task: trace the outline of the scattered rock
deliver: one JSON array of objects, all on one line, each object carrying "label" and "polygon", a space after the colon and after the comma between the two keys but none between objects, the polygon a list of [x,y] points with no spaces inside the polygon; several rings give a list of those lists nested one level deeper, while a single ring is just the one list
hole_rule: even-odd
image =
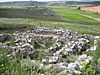
[{"label": "scattered rock", "polygon": [[61,55],[57,56],[54,56],[49,59],[49,63],[57,63],[62,61],[63,60]]},{"label": "scattered rock", "polygon": [[7,34],[0,34],[0,42],[4,43],[6,41],[10,38],[9,37]]},{"label": "scattered rock", "polygon": [[[8,35],[0,34],[0,42],[3,42],[1,43],[0,44],[0,48],[4,48],[9,49],[9,51],[7,57],[25,58],[30,57],[30,59],[36,58],[38,49],[48,49],[47,51],[51,54],[46,56],[49,58],[44,57],[41,61],[43,63],[39,65],[41,69],[45,64],[49,67],[50,66],[54,68],[55,70],[59,72],[59,74],[58,75],[68,74],[69,75],[81,75],[81,70],[85,69],[84,68],[84,65],[81,63],[85,62],[85,63],[90,65],[93,59],[93,57],[82,53],[85,51],[95,51],[97,46],[97,41],[95,40],[100,38],[99,36],[97,36],[95,37],[87,35],[81,35],[76,32],[70,30],[54,29],[49,28],[45,27],[35,27],[31,30],[29,30],[25,32],[16,32],[12,34],[11,34],[13,41],[11,42],[5,42],[9,37]],[[76,59],[73,61],[68,61],[68,57],[71,55],[77,55]],[[89,42],[91,42],[91,40],[94,41],[94,46],[88,47]],[[43,54],[47,53],[47,52],[43,51]],[[99,65],[98,69],[100,68],[99,64],[98,67]],[[10,43],[14,43],[13,45]],[[52,42],[53,40],[53,43],[49,43]],[[49,45],[51,46],[46,46]],[[32,63],[34,63],[33,61]],[[39,46],[40,45],[42,46]],[[42,57],[42,54],[41,55]]]}]

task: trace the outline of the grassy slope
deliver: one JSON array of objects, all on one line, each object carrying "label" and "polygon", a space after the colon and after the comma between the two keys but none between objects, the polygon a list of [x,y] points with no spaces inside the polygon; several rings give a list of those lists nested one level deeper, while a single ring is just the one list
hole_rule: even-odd
[{"label": "grassy slope", "polygon": [[45,26],[53,28],[57,28],[70,29],[78,32],[84,34],[84,33],[87,34],[100,35],[100,26],[98,25],[89,25],[81,24],[73,23],[59,22],[44,21],[39,21],[38,19],[38,21],[33,19],[29,20],[31,19],[26,19],[16,18],[18,19],[12,18],[13,19],[5,18],[0,18],[0,28],[8,28],[15,27],[15,28],[19,26],[30,26],[28,25],[33,26]]},{"label": "grassy slope", "polygon": [[31,7],[25,7],[27,8],[24,7],[20,8],[22,7],[18,8],[12,7],[14,8],[0,8],[0,18],[27,18],[25,19],[30,18],[40,20],[54,21],[63,21],[63,19],[58,15],[54,12],[46,8],[37,7],[39,8]]},{"label": "grassy slope", "polygon": [[76,10],[74,11],[88,16],[95,17],[100,17],[100,14],[95,13],[91,12],[84,11]]},{"label": "grassy slope", "polygon": [[[35,8],[33,6],[34,10],[33,9],[31,9],[32,12],[31,15],[28,13],[29,11],[25,12],[26,10],[23,13],[25,13],[25,14],[22,14],[22,13],[18,13],[18,11],[16,10],[16,11],[12,11],[15,10],[15,8],[13,8],[13,10],[9,8],[8,9],[5,9],[7,11],[10,13],[10,15],[15,16],[16,16],[11,14],[12,12],[11,11],[15,12],[15,14],[19,15],[18,14],[20,14],[22,16],[25,17],[26,15],[25,14],[28,14],[29,16],[28,17],[31,17],[34,16],[34,15],[39,18],[38,19],[34,18],[33,19],[22,19],[22,18],[0,18],[0,28],[16,28],[16,27],[21,27],[21,26],[48,26],[49,27],[55,28],[56,27],[56,28],[64,28],[64,29],[70,29],[78,32],[83,34],[85,33],[85,34],[100,35],[100,26],[98,25],[93,24],[95,22],[95,23],[99,23],[100,24],[99,22],[93,19],[87,18],[87,17],[81,16],[75,13],[76,11],[77,13],[82,13],[80,11],[77,11],[77,10],[72,10],[72,9],[71,10],[65,10],[65,7],[63,8],[61,6],[60,8],[62,8],[62,9],[55,9],[55,7],[51,7],[53,11],[53,8],[54,8],[54,10],[58,10],[59,13],[63,14],[65,16],[65,18],[70,19],[72,21],[69,23],[67,22],[67,20],[66,21],[62,20],[62,17],[61,16],[58,16],[56,17],[56,15],[53,16],[50,16],[53,13],[50,10],[47,9],[48,7],[47,8],[46,7],[40,7],[38,9]],[[47,15],[43,15],[44,12],[48,13],[48,11],[51,12],[50,15],[47,16]],[[82,24],[78,23],[80,20],[84,22]],[[90,22],[92,23],[92,25],[88,23],[85,23],[85,21]],[[21,12],[22,10],[24,10],[23,8],[20,8],[21,11],[19,11],[19,12]],[[47,20],[47,21],[40,21],[40,20]],[[39,12],[40,11],[40,9],[43,9],[43,10],[41,10],[41,12]],[[17,7],[16,9],[20,10]],[[76,22],[73,22],[74,19]],[[45,8],[46,10],[44,10],[43,8]],[[11,11],[7,10],[10,9]],[[38,11],[37,13],[36,11]],[[41,18],[41,16],[43,17]],[[7,12],[4,12],[7,13]],[[38,15],[38,14],[40,14]],[[1,16],[3,16],[1,15]],[[33,15],[31,16],[31,15]],[[94,22],[92,23],[92,22]],[[3,9],[4,10],[4,9]],[[44,11],[43,11],[44,10]],[[4,13],[3,13],[4,14]],[[18,13],[18,14],[17,14]],[[25,15],[25,16],[24,15]],[[63,21],[64,21],[64,22]]]},{"label": "grassy slope", "polygon": [[[86,14],[79,12],[81,11],[73,10],[69,10],[63,9],[59,9],[57,12],[63,15],[65,19],[66,18],[68,20],[77,21],[78,22],[82,22],[82,20],[85,24],[85,22],[90,23],[100,24],[100,21],[98,21],[94,19],[84,16]],[[89,16],[93,16],[95,14],[89,14],[91,15],[86,15]],[[81,15],[80,16],[80,14],[81,14]]]}]

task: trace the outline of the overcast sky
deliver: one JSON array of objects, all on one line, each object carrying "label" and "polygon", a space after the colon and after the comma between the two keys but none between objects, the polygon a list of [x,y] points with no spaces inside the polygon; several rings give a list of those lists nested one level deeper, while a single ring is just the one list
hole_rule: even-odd
[{"label": "overcast sky", "polygon": [[[0,2],[8,2],[8,1],[31,1],[31,0],[0,0]],[[64,1],[64,0],[32,0],[32,1]],[[66,1],[72,1],[72,0],[66,0]],[[73,0],[73,1],[79,1],[79,0]],[[88,0],[91,1],[91,0]],[[85,0],[84,0],[85,1]],[[92,1],[93,1],[93,0]],[[95,0],[94,0],[95,1]]]}]

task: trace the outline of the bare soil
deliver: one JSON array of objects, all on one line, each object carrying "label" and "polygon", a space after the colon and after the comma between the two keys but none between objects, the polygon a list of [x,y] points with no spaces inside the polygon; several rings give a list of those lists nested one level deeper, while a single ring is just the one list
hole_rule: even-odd
[{"label": "bare soil", "polygon": [[91,7],[81,8],[81,10],[83,10],[96,13],[100,13],[100,6],[96,6],[98,7]]}]

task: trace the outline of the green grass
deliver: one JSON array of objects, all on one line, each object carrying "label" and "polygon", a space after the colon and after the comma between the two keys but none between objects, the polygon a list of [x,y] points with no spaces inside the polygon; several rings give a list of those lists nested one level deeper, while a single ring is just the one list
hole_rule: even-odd
[{"label": "green grass", "polygon": [[85,53],[89,56],[93,56],[93,60],[92,64],[93,68],[96,72],[96,75],[100,75],[100,70],[99,72],[98,66],[100,68],[99,64],[100,66],[100,38],[97,42],[97,47],[96,51],[92,51],[84,52]]},{"label": "green grass", "polygon": [[[77,23],[81,24],[79,23],[84,24],[100,24],[100,21],[98,21],[92,18],[87,17],[90,16],[92,17],[94,14],[90,13],[90,15],[87,14],[81,11],[75,10],[77,9],[72,9],[72,6],[71,8],[69,7],[70,8],[63,6],[58,6],[60,7],[54,6],[46,6],[42,7],[42,6],[37,8],[33,7],[16,7],[18,8],[14,7],[13,8],[7,7],[9,8],[5,7],[0,7],[0,18],[20,18],[29,19],[29,18],[38,20],[47,21],[51,21],[62,22]],[[94,15],[98,16],[100,15],[96,14]]]},{"label": "green grass", "polygon": [[[98,35],[100,35],[100,26],[96,24],[100,24],[99,22],[93,19],[91,19],[87,17],[81,16],[75,13],[75,12],[80,13],[81,13],[80,11],[76,10],[65,10],[65,6],[64,8],[62,7],[57,7],[58,8],[60,9],[55,9],[56,7],[52,6],[53,7],[48,6],[50,7],[41,7],[37,8],[33,7],[29,8],[31,7],[13,8],[14,9],[10,8],[0,8],[0,12],[4,12],[5,13],[0,13],[1,15],[0,16],[4,18],[0,18],[0,28],[2,29],[6,28],[7,29],[20,27],[33,26],[45,26],[53,28],[57,28],[70,29],[78,32],[82,34]],[[52,10],[56,10],[59,12],[57,13],[53,16],[51,16],[51,14],[56,13],[47,8],[52,8]],[[43,12],[44,14],[44,12],[48,14],[50,15],[44,15]],[[60,15],[62,15],[66,18],[64,21],[64,18]],[[59,15],[58,17],[58,13],[60,13]],[[27,19],[30,18],[32,19]],[[80,22],[81,20],[81,24]],[[7,15],[4,15],[5,14]],[[6,18],[7,17],[9,18]],[[12,17],[14,18],[11,18]],[[16,18],[17,17],[19,18]]]},{"label": "green grass", "polygon": [[0,28],[15,28],[23,26],[44,26],[54,28],[66,29],[70,29],[74,31],[76,31],[82,34],[98,35],[100,35],[100,26],[98,25],[87,25],[83,24],[73,23],[59,22],[44,21],[43,21],[31,19],[32,20],[28,19],[26,19],[16,18],[18,19],[14,18],[10,18],[12,19],[6,18],[0,18]]},{"label": "green grass", "polygon": [[[27,8],[27,7],[20,7],[20,9],[19,8],[14,8],[12,9],[12,8],[0,8],[0,12],[4,12],[8,14],[8,11],[10,15],[9,16],[11,16],[10,18],[0,18],[0,27],[1,29],[10,29],[10,28],[17,28],[17,27],[27,27],[27,26],[46,26],[46,27],[51,27],[51,28],[62,28],[62,29],[70,29],[74,31],[76,31],[82,34],[90,34],[90,35],[100,35],[100,26],[96,24],[100,24],[100,21],[97,21],[93,19],[84,16],[79,15],[79,14],[83,14],[83,15],[89,15],[89,16],[99,16],[99,14],[95,14],[95,13],[89,13],[87,14],[87,13],[78,10],[75,10],[75,9],[74,10],[71,9],[71,10],[68,10],[68,9],[66,10],[65,7],[56,7],[56,6],[53,6],[51,7],[51,6],[48,6],[48,7],[40,7],[37,9],[38,8],[32,7],[30,8],[30,7]],[[63,18],[60,16],[59,17],[56,17],[56,15],[54,17],[52,17],[49,15],[49,16],[43,15],[44,12],[49,13],[49,12],[52,12],[50,13],[51,14],[54,12],[47,8],[52,8],[53,10],[55,10],[55,8],[60,8],[56,10],[58,11],[58,13],[59,13],[62,15],[67,19],[63,20]],[[14,14],[17,14],[17,17],[19,16],[21,16],[21,18],[11,18],[13,16],[15,17],[16,15],[14,15]],[[33,19],[27,19],[28,17],[31,17],[32,18],[34,16],[34,18]],[[28,17],[26,16],[26,19],[24,19],[25,18],[25,14],[28,14]],[[41,10],[41,12],[36,12],[36,11],[40,11]],[[14,14],[12,15],[12,12],[14,12]],[[70,20],[70,22],[66,20]],[[29,9],[32,11],[30,12]],[[23,12],[24,14],[20,13]],[[79,13],[79,14],[76,14],[76,13]],[[45,20],[45,21],[42,21],[42,20]],[[80,23],[80,20],[82,23]],[[4,14],[4,13],[2,13],[2,14]],[[73,21],[75,21],[74,23]],[[5,15],[8,16],[8,15]],[[17,10],[19,10],[17,11]],[[18,13],[18,12],[20,12]],[[3,15],[3,16],[5,16]],[[33,15],[31,16],[31,15]],[[24,17],[22,18],[22,17]],[[62,9],[61,8],[62,8]],[[15,10],[15,11],[14,11]],[[28,10],[28,11],[27,10]],[[27,11],[27,12],[26,12]],[[1,13],[0,14],[1,14]],[[39,14],[39,15],[38,15]],[[1,15],[2,16],[2,15]],[[22,16],[21,15],[22,15]],[[35,16],[34,16],[35,15]],[[56,17],[56,18],[55,17]]]},{"label": "green grass", "polygon": [[38,7],[39,8],[31,7],[21,7],[23,8],[19,7],[21,8],[0,8],[0,18],[22,18],[26,19],[24,18],[29,19],[29,18],[34,19],[41,20],[54,21],[63,21],[63,19],[53,11],[49,9],[42,7],[44,8]]},{"label": "green grass", "polygon": [[79,22],[83,22],[84,24],[86,23],[90,24],[89,23],[91,24],[94,23],[96,24],[100,24],[100,21],[98,21],[92,18],[91,18],[87,16],[91,16],[92,15],[93,17],[93,14],[87,15],[84,14],[79,11],[75,10],[70,9],[72,10],[64,9],[60,9],[56,11],[60,14],[62,14],[62,15],[66,20],[75,21],[78,23]]},{"label": "green grass", "polygon": [[100,14],[95,13],[86,11],[74,10],[76,12],[89,16],[96,18],[96,17],[99,18],[100,18]]},{"label": "green grass", "polygon": [[[97,62],[100,57],[100,40],[98,40],[98,44],[96,45],[98,45],[96,50],[95,53],[95,58],[94,59],[96,63],[97,63]],[[99,61],[99,63],[100,63],[100,62]]]},{"label": "green grass", "polygon": [[0,75],[38,75],[42,74],[47,75],[58,75],[56,71],[52,68],[51,67],[47,67],[47,65],[43,65],[43,66],[40,65],[44,63],[41,63],[41,59],[45,57],[50,54],[48,50],[46,48],[46,52],[44,49],[40,49],[36,50],[38,51],[38,57],[34,60],[28,59],[30,58],[19,60],[21,59],[16,58],[16,57],[12,59],[9,59],[6,55],[8,54],[8,50],[3,48],[0,48]]}]

